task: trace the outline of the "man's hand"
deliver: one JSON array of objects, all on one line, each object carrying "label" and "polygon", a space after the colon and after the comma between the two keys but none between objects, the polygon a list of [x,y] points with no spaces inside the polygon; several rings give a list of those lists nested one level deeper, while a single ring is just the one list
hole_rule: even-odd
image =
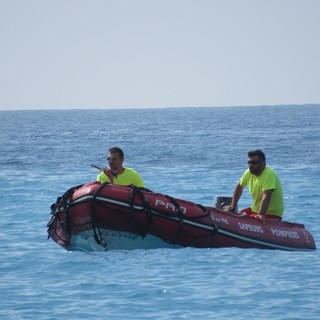
[{"label": "man's hand", "polygon": [[112,170],[109,168],[104,168],[103,171],[108,178],[109,178],[110,183],[113,183],[114,179],[114,175],[112,174]]},{"label": "man's hand", "polygon": [[229,206],[227,206],[225,207],[227,211],[234,213],[235,211],[235,206],[231,205]]},{"label": "man's hand", "polygon": [[263,224],[265,224],[266,216],[264,215],[258,214],[257,217],[261,222]]}]

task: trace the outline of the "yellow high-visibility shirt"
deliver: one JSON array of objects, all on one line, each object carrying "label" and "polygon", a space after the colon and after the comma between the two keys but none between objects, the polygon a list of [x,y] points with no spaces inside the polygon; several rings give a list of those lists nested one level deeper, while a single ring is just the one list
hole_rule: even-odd
[{"label": "yellow high-visibility shirt", "polygon": [[[124,172],[115,177],[114,180],[113,184],[123,186],[134,185],[138,187],[144,187],[144,184],[142,179],[139,173],[134,170],[130,168],[125,167],[125,168]],[[97,177],[97,181],[104,182],[110,182],[108,177],[103,173],[105,172],[100,172],[100,173]]]},{"label": "yellow high-visibility shirt", "polygon": [[282,187],[278,176],[274,170],[269,167],[265,167],[265,168],[260,176],[258,176],[251,174],[249,169],[246,170],[240,180],[241,187],[249,186],[248,188],[253,200],[253,203],[251,207],[252,211],[259,212],[260,207],[262,198],[263,191],[268,190],[274,190],[272,193],[269,205],[267,210],[267,214],[275,215],[281,217],[282,217],[284,211],[284,207],[283,194]]}]

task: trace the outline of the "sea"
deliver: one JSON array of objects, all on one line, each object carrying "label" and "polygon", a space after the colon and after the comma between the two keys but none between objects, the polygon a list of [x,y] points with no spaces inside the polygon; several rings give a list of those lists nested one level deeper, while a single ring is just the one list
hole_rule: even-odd
[{"label": "sea", "polygon": [[[247,166],[247,151],[258,148],[265,152],[268,166],[276,170],[282,183],[285,201],[284,220],[303,223],[312,234],[320,248],[319,222],[320,218],[320,105],[282,105],[278,106],[207,107],[135,109],[99,109],[0,111],[0,319],[9,320],[32,319],[69,319],[225,319],[320,319],[320,249],[309,252],[229,248],[215,249],[197,249],[193,248],[92,252],[67,251],[47,237],[47,223],[50,217],[50,205],[70,187],[95,180],[98,173],[90,164],[106,165],[106,151],[113,146],[120,146],[125,154],[125,165],[139,171],[148,189],[208,206],[213,205],[214,196],[231,196],[235,186]],[[239,204],[240,209],[251,204],[250,197],[246,188]]]}]

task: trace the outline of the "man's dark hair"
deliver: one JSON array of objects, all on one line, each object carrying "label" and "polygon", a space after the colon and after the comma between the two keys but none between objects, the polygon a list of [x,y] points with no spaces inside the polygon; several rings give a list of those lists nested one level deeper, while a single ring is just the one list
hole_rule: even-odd
[{"label": "man's dark hair", "polygon": [[111,147],[108,151],[108,153],[117,153],[119,154],[121,159],[124,159],[124,154],[121,148],[117,147]]},{"label": "man's dark hair", "polygon": [[250,158],[254,156],[258,156],[261,161],[265,161],[266,159],[265,154],[260,150],[253,150],[248,152],[248,157]]}]

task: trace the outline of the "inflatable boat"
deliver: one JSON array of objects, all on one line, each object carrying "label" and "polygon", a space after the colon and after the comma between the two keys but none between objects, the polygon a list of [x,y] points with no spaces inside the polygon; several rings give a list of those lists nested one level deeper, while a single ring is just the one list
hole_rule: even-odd
[{"label": "inflatable boat", "polygon": [[277,219],[267,219],[264,225],[257,218],[246,215],[233,214],[227,211],[222,210],[223,203],[210,207],[179,199],[170,196],[133,186],[118,186],[107,183],[93,182],[73,187],[66,191],[51,207],[51,214],[48,224],[48,237],[67,250],[95,251],[141,249],[195,247],[193,248],[218,248],[229,247],[271,249],[298,251],[316,250],[316,245],[313,237],[303,224],[281,221]]}]

